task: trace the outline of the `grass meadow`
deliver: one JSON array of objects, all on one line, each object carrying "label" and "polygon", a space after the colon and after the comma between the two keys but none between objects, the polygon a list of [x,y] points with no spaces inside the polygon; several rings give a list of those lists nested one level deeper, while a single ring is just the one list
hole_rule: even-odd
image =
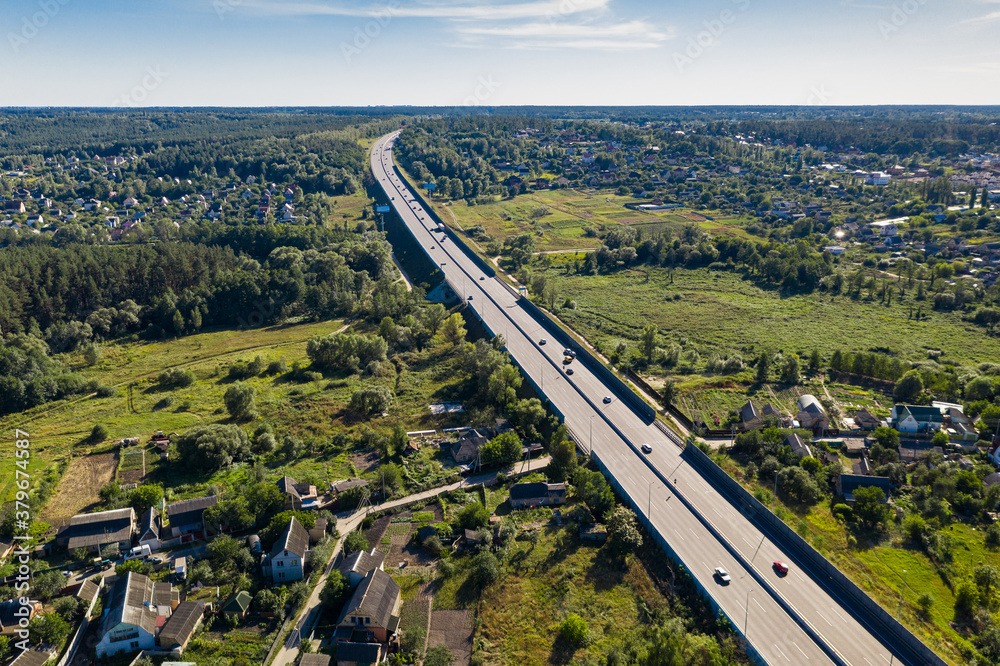
[{"label": "grass meadow", "polygon": [[[0,428],[12,435],[15,427],[29,433],[32,447],[31,470],[33,474],[61,459],[111,453],[114,440],[138,435],[145,442],[155,431],[173,432],[204,424],[229,422],[222,396],[231,383],[227,375],[229,364],[261,357],[263,361],[308,364],[305,348],[308,339],[345,328],[343,320],[325,322],[267,327],[242,331],[212,331],[173,340],[127,342],[104,345],[102,361],[92,367],[83,367],[82,357],[74,354],[62,359],[84,375],[116,388],[115,394],[105,398],[91,396],[55,402],[0,419]],[[422,351],[399,354],[394,376],[374,378],[330,376],[300,384],[278,376],[258,376],[243,381],[257,389],[258,421],[272,423],[279,441],[286,433],[302,439],[327,438],[337,432],[356,432],[369,421],[358,421],[345,409],[354,390],[366,383],[381,383],[391,388],[397,398],[386,417],[370,420],[371,427],[387,429],[398,423],[410,431],[455,426],[460,415],[432,416],[426,404],[436,401],[461,400],[463,389],[454,349],[446,343],[436,343]],[[326,458],[303,457],[287,465],[274,462],[274,470],[323,482],[355,475],[354,459],[347,452]],[[170,472],[165,480],[171,485],[224,481],[229,472],[206,475],[196,470],[179,470],[175,464],[161,465],[155,451],[146,453],[148,471]],[[167,390],[157,384],[156,377],[164,368],[188,368],[197,378],[189,387]],[[4,447],[0,456],[0,476],[12,481],[2,488],[5,501],[13,491],[13,447]],[[92,427],[99,422],[109,430],[108,441],[94,444],[88,440]]]}]

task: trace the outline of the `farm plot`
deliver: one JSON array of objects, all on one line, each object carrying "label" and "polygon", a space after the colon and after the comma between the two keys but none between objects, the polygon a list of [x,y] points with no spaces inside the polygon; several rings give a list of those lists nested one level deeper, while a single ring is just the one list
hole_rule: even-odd
[{"label": "farm plot", "polygon": [[116,462],[115,453],[108,452],[76,458],[70,463],[55,492],[47,504],[41,516],[42,520],[56,525],[100,502],[99,492],[102,487],[111,482],[114,476]]}]

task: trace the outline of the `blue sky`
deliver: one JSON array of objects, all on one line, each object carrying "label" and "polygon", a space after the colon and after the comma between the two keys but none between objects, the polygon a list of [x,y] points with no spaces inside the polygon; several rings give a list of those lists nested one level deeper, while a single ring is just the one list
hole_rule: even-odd
[{"label": "blue sky", "polygon": [[711,104],[1000,104],[1000,0],[567,0],[8,0],[0,6],[0,106],[328,105]]}]

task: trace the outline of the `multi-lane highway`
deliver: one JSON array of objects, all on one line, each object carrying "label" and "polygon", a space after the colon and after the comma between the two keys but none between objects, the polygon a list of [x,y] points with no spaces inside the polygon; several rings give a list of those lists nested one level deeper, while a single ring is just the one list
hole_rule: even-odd
[{"label": "multi-lane highway", "polygon": [[[778,576],[771,563],[791,560],[682,458],[681,451],[660,429],[644,421],[582,364],[574,363],[574,374],[568,377],[562,364],[562,348],[556,341],[542,342],[547,333],[499,279],[488,276],[462,249],[439,230],[431,214],[422,207],[392,166],[392,146],[399,133],[392,133],[375,143],[370,156],[372,171],[398,215],[431,260],[442,270],[448,283],[494,333],[504,334],[510,355],[562,415],[575,440],[588,450],[593,449],[622,489],[746,639],[762,660],[772,665],[841,663],[859,666],[884,666],[891,663],[890,651],[827,590],[793,566],[786,576]],[[733,580],[724,586],[713,574],[716,566],[728,570]],[[639,450],[643,444],[653,448],[647,456]],[[904,663],[897,654],[893,663]]]}]

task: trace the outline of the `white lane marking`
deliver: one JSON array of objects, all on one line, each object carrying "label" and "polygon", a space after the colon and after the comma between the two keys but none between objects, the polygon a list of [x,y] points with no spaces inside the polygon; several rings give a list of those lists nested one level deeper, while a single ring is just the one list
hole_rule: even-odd
[{"label": "white lane marking", "polygon": [[692,535],[693,536],[697,539],[697,535],[691,527],[688,528]]},{"label": "white lane marking", "polygon": [[862,657],[865,661],[865,662],[869,664],[869,666],[874,666],[866,657]]},{"label": "white lane marking", "polygon": [[793,643],[793,645],[803,656],[807,661],[809,658],[796,643]]},{"label": "white lane marking", "polygon": [[755,599],[754,598],[754,603],[756,603],[761,610],[766,614],[767,612],[765,608]]},{"label": "white lane marking", "polygon": [[790,660],[780,648],[776,643],[774,646],[777,651],[788,661],[790,662]]},{"label": "white lane marking", "polygon": [[845,618],[837,611],[835,607],[831,606],[830,610],[832,610],[840,619],[842,621],[846,622]]},{"label": "white lane marking", "polygon": [[829,625],[833,626],[831,621],[827,618],[820,612],[816,611],[819,616],[826,621]]},{"label": "white lane marking", "polygon": [[884,654],[880,654],[881,658],[887,663],[892,663],[890,660],[889,658],[888,660]]}]

